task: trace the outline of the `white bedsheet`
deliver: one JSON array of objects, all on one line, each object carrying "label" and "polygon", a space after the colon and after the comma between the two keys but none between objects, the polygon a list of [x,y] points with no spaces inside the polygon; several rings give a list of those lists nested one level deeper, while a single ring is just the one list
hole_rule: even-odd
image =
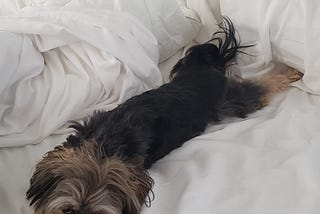
[{"label": "white bedsheet", "polygon": [[74,120],[82,118],[98,109],[110,110],[128,98],[147,90],[159,86],[163,81],[157,65],[159,61],[164,59],[192,40],[196,35],[196,31],[185,17],[174,0],[167,0],[161,3],[152,1],[135,1],[135,3],[123,1],[86,1],[82,0],[56,1],[26,1],[24,6],[20,1],[4,0],[1,11],[0,22],[0,35],[1,41],[7,41],[0,44],[0,69],[1,82],[0,91],[0,146],[17,146],[40,142],[46,137],[54,133],[64,133],[68,130],[63,125],[69,120]]},{"label": "white bedsheet", "polygon": [[244,68],[244,73],[252,72],[258,65],[262,68],[269,65],[272,60],[283,62],[305,73],[303,80],[298,86],[302,89],[311,93],[320,95],[320,74],[319,70],[320,64],[319,58],[320,54],[320,42],[318,21],[320,18],[320,1],[316,0],[258,0],[245,0],[241,1],[225,0],[220,0],[222,14],[228,16],[234,21],[235,25],[238,30],[241,37],[244,42],[256,45],[252,53],[257,57],[246,60],[243,64],[248,64],[248,60],[254,62],[255,66],[249,72],[247,67]]},{"label": "white bedsheet", "polygon": [[[153,35],[132,17],[127,14],[109,12],[104,14],[89,10],[81,12],[65,9],[27,8],[16,17],[0,18],[0,28],[2,37],[9,37],[6,43],[2,43],[1,54],[3,60],[1,66],[2,87],[0,99],[1,107],[0,146],[13,146],[37,143],[55,131],[69,120],[81,118],[98,108],[111,109],[131,96],[160,85],[162,81],[161,75],[157,67],[158,59],[158,53],[157,42]],[[7,31],[18,33],[14,35]],[[7,55],[8,51],[12,55]]]},{"label": "white bedsheet", "polygon": [[[297,88],[293,88],[286,93],[277,96],[271,105],[245,119],[236,119],[225,121],[218,125],[208,127],[205,134],[193,139],[155,164],[150,172],[155,181],[154,191],[156,197],[150,208],[144,208],[141,214],[192,214],[196,213],[207,214],[318,214],[320,209],[320,138],[319,132],[320,122],[320,97],[306,93]],[[61,110],[58,115],[65,114],[66,121],[71,114],[74,120],[80,118],[96,108],[108,109],[132,95],[160,83],[162,78],[156,66],[159,46],[155,43],[157,37],[145,37],[149,34],[146,26],[133,21],[138,34],[144,37],[135,37],[130,40],[140,48],[143,56],[150,64],[144,64],[142,71],[138,70],[136,75],[126,61],[113,56],[106,48],[102,55],[99,41],[97,46],[84,41],[79,48],[78,41],[53,52],[63,53],[63,59],[68,59],[68,63],[59,66],[65,69],[74,66],[81,69],[64,74],[81,81],[80,85],[69,85],[77,88],[71,94],[87,93],[87,99],[82,100],[76,105],[87,105],[88,110],[76,112],[77,108],[63,108],[65,100],[51,91],[33,90],[37,93],[55,95],[56,105]],[[29,214],[33,213],[24,199],[33,167],[43,154],[65,139],[71,130],[63,129],[53,133],[38,144],[0,149],[0,213],[13,214]],[[43,57],[35,47],[45,47],[48,43],[30,36],[1,32],[0,38],[7,42],[0,44],[0,50],[9,50],[0,56],[0,63],[13,73],[0,70],[1,79],[0,90],[5,90],[17,77],[28,80],[24,75],[29,74],[28,70],[43,72]],[[209,5],[215,5],[217,1],[197,1],[187,0],[185,4],[191,15],[209,19],[217,16],[203,14],[208,12]],[[261,66],[261,58],[242,57],[237,70],[254,72],[261,71],[266,66]],[[201,41],[211,34],[212,27],[208,26],[201,29],[197,39]],[[106,67],[119,74],[130,82],[125,84],[109,73],[105,73]],[[162,67],[166,70],[170,68],[182,52],[166,61]],[[123,93],[123,99],[111,93],[107,97],[111,84]],[[18,58],[25,73],[14,73]],[[52,108],[43,115],[57,118],[57,110]],[[22,8],[26,2],[17,0],[14,5],[9,5],[13,12],[19,4]],[[20,143],[32,142],[28,136],[20,133]],[[12,119],[22,124],[28,120],[21,116]],[[26,87],[31,90],[38,85],[31,81]],[[90,33],[81,28],[74,27],[77,32],[81,31],[84,35]],[[71,37],[63,37],[63,41],[73,41],[75,35]],[[119,49],[120,55],[126,59],[127,53]],[[74,103],[78,96],[73,97],[68,94],[68,98]],[[47,72],[48,78],[53,76],[54,69]],[[28,101],[38,97],[20,97]],[[60,79],[65,82],[72,81],[69,77]],[[54,32],[55,25],[50,29],[45,32]],[[88,85],[88,78],[96,84]],[[56,31],[66,35],[66,30]],[[145,66],[150,66],[149,71],[146,72]],[[33,29],[28,25],[24,30]],[[54,45],[62,45],[57,40]],[[9,93],[17,93],[16,88]],[[25,53],[19,50],[29,49]],[[37,124],[42,121],[30,121]],[[78,0],[73,3],[86,2]],[[31,57],[36,60],[30,63]],[[4,26],[4,22],[0,22],[0,26]],[[244,76],[251,74],[243,72]],[[31,108],[27,111],[37,111]],[[40,12],[31,14],[36,16]],[[12,136],[19,136],[18,132]],[[0,144],[7,141],[0,140]],[[232,16],[231,12],[225,15]],[[240,25],[237,29],[243,30]],[[113,42],[110,47],[116,46]],[[265,58],[262,52],[260,57]],[[131,19],[130,14],[126,20]],[[24,89],[21,93],[29,91]],[[96,78],[91,78],[93,73]],[[22,30],[16,26],[16,30]],[[30,2],[41,2],[35,0]]]}]

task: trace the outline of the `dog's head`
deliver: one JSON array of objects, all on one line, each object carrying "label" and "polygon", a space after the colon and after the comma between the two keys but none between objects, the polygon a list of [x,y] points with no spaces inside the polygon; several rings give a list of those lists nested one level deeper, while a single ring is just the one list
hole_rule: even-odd
[{"label": "dog's head", "polygon": [[80,147],[72,147],[58,146],[52,151],[48,152],[42,160],[38,164],[30,182],[30,187],[27,193],[27,199],[31,200],[31,205],[34,206],[36,214],[135,214],[140,212],[141,207],[149,193],[153,185],[153,181],[145,169],[138,165],[126,162],[117,156],[109,157],[104,156],[101,148],[95,142],[89,142]]}]

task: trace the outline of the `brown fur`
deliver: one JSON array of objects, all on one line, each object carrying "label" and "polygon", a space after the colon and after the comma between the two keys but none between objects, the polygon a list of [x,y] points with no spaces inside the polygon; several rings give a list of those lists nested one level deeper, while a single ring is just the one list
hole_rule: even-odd
[{"label": "brown fur", "polygon": [[260,102],[261,100],[262,107],[268,105],[273,96],[286,90],[290,85],[290,83],[294,82],[300,79],[303,75],[302,73],[290,67],[287,67],[280,72],[271,72],[267,73],[260,78],[256,83],[262,86],[266,89],[266,91],[265,95],[261,97]]},{"label": "brown fur", "polygon": [[30,188],[27,194],[32,194],[36,193],[36,197],[33,199],[36,212],[36,214],[62,214],[64,209],[69,208],[86,214],[98,212],[110,214],[133,213],[131,214],[139,213],[142,205],[152,188],[153,181],[145,169],[141,166],[125,162],[119,157],[105,157],[97,143],[93,142],[86,142],[83,147],[78,148],[59,146],[52,151],[48,152],[38,165],[32,178]]}]

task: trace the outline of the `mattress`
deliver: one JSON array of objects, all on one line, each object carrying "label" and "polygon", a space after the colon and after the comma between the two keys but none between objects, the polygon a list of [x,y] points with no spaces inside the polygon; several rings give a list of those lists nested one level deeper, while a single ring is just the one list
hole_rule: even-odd
[{"label": "mattress", "polygon": [[[246,5],[250,5],[251,10],[263,10],[262,2],[246,0],[248,4],[235,3],[228,0],[214,1],[181,0],[176,2],[171,0],[159,1],[137,1],[133,3],[126,1],[2,1],[0,23],[1,46],[0,51],[0,113],[1,117],[0,132],[0,213],[27,214],[33,213],[24,197],[35,165],[46,152],[63,141],[73,131],[67,128],[69,120],[80,120],[97,109],[109,110],[134,95],[158,86],[168,80],[168,72],[189,46],[206,41],[217,29],[217,24],[221,19],[220,12],[229,16],[236,25],[243,43],[254,43],[258,45],[246,50],[252,55],[238,55],[237,64],[231,70],[243,76],[255,76],[274,68],[272,58],[300,69],[308,77],[295,84],[286,92],[275,97],[270,105],[244,119],[231,118],[208,127],[204,134],[192,139],[159,161],[149,171],[155,182],[154,190],[155,198],[151,207],[143,207],[142,214],[185,214],[189,213],[216,214],[262,214],[267,213],[316,214],[320,208],[320,144],[319,128],[320,124],[320,101],[316,81],[318,77],[315,68],[319,61],[311,56],[310,44],[304,41],[305,37],[291,37],[297,46],[284,43],[277,30],[290,28],[294,32],[293,26],[283,22],[275,28],[271,15],[262,25],[256,16],[277,11],[276,9],[248,14]],[[293,14],[299,14],[299,9],[311,8],[309,4],[291,0],[296,11],[291,10]],[[318,33],[317,29],[307,26],[310,37]],[[276,8],[280,2],[273,1],[269,8]],[[304,53],[293,54],[296,49],[303,48]],[[309,20],[313,11],[309,10],[305,20]],[[290,15],[290,7],[284,15]],[[319,45],[316,39],[313,45]]]}]

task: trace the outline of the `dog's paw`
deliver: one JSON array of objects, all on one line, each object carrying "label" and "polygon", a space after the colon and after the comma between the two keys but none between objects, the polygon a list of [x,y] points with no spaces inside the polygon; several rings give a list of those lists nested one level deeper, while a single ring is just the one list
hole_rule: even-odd
[{"label": "dog's paw", "polygon": [[297,70],[290,67],[286,67],[286,68],[279,72],[272,72],[268,73],[263,76],[262,81],[265,87],[271,92],[275,93],[283,91],[287,89],[290,85],[290,84],[299,80],[303,77],[303,73],[302,73]]},{"label": "dog's paw", "polygon": [[295,82],[299,80],[303,77],[304,74],[297,70],[291,67],[288,67],[279,73],[282,75],[283,75],[283,79],[286,83],[290,84],[289,83]]},{"label": "dog's paw", "polygon": [[263,87],[266,90],[264,95],[261,98],[261,106],[265,106],[269,103],[271,99],[275,94],[280,93],[286,90],[290,87],[290,84],[299,80],[303,77],[303,73],[302,73],[295,69],[290,67],[286,67],[286,68],[279,72],[273,72],[267,73],[260,78],[260,83]]}]

